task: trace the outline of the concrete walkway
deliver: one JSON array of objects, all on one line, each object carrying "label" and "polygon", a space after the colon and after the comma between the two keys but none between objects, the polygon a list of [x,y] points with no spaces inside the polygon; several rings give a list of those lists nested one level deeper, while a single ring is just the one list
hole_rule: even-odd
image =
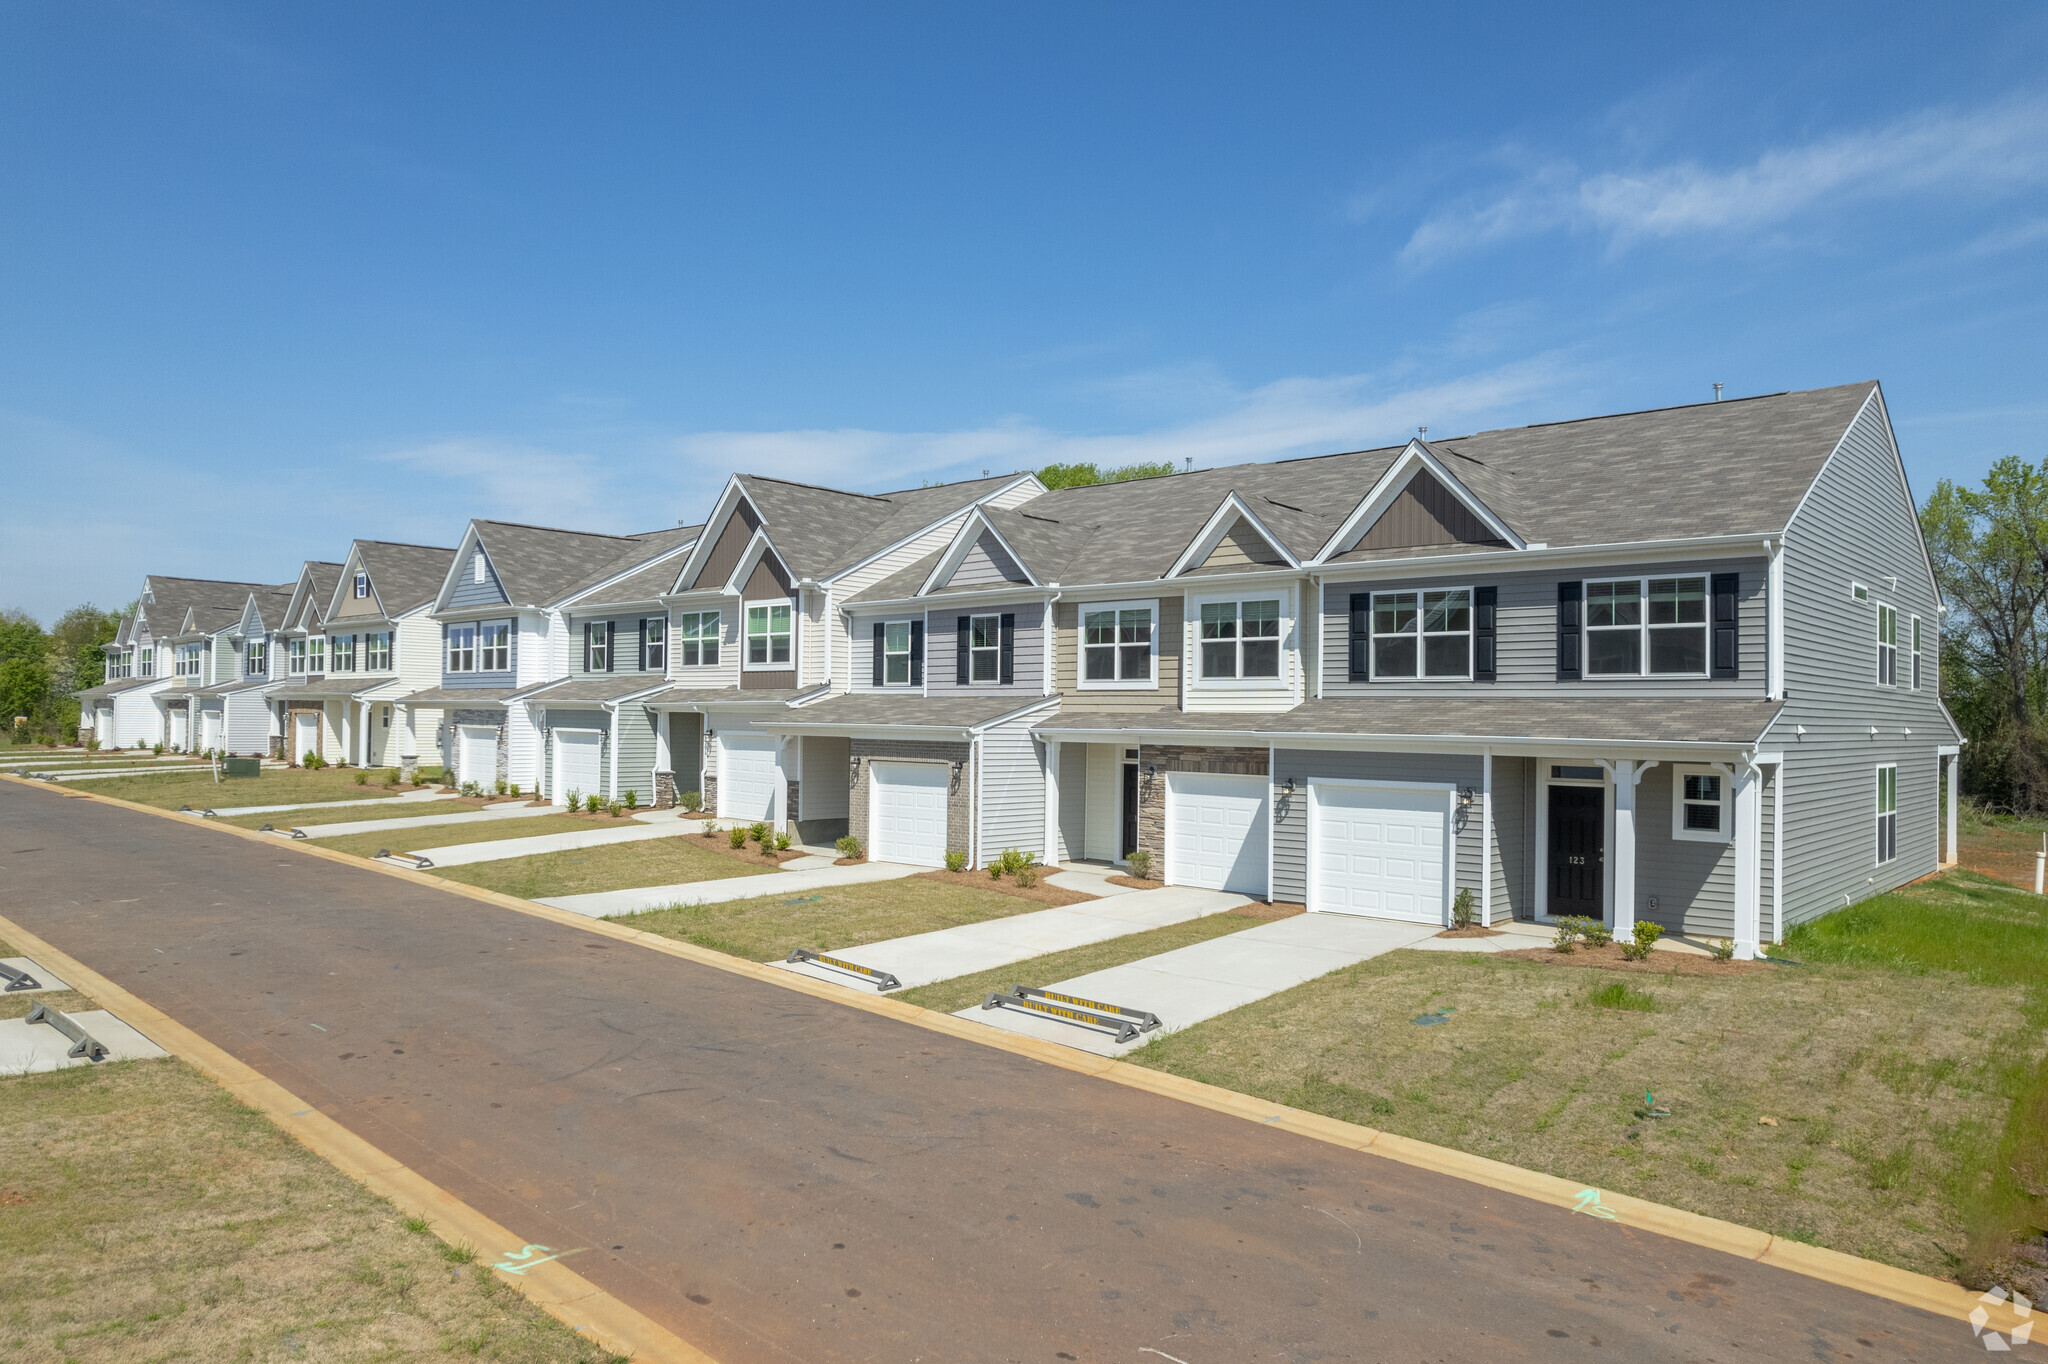
[{"label": "concrete walkway", "polygon": [[1101,897],[1138,893],[1136,888],[1111,884],[1108,878],[1119,873],[1115,867],[1105,864],[1067,863],[1062,870],[1055,871],[1045,877],[1046,884],[1060,888]]},{"label": "concrete walkway", "polygon": [[668,812],[646,812],[619,826],[593,828],[552,834],[423,848],[419,855],[428,858],[436,869],[555,852],[570,851],[652,839],[676,837],[689,832],[680,826],[681,821]]},{"label": "concrete walkway", "polygon": [[1372,957],[1432,938],[1440,929],[1439,925],[1403,923],[1330,913],[1299,915],[1045,987],[1059,992],[1157,1014],[1163,1026],[1119,1047],[1107,1033],[1011,1009],[985,1010],[974,1006],[956,1015],[1107,1056],[1122,1055],[1145,1042]]},{"label": "concrete walkway", "polygon": [[183,763],[176,765],[150,765],[142,767],[70,769],[42,772],[32,769],[15,775],[42,776],[49,780],[64,782],[101,780],[144,775],[202,772],[209,770],[209,765],[201,763]]},{"label": "concrete walkway", "polygon": [[[402,802],[420,803],[456,798],[451,794],[434,790],[413,792],[393,797],[371,797],[349,800],[246,806],[222,806],[214,808],[217,815],[235,815],[266,814],[298,810],[372,804],[379,808]],[[202,817],[199,808],[190,812],[195,817]]]},{"label": "concrete walkway", "polygon": [[308,826],[304,831],[311,840],[366,832],[498,822],[508,819],[528,818],[562,813],[562,807],[545,804],[523,805],[508,802],[479,809],[432,815],[375,820],[350,821]]},{"label": "concrete walkway", "polygon": [[[690,905],[783,895],[793,896],[840,886],[897,879],[931,870],[925,867],[906,864],[865,862],[843,867],[829,866],[793,871],[789,870],[679,884],[548,898],[538,902],[594,918],[632,914],[679,905]],[[427,856],[438,856],[438,851],[430,851]]]},{"label": "concrete walkway", "polygon": [[[1248,902],[1244,896],[1184,887],[1172,887],[1122,895],[867,944],[844,954],[861,965],[892,972],[906,988],[952,978],[1222,912]],[[809,963],[778,963],[783,969],[831,982],[872,990],[872,983],[839,971]]]}]

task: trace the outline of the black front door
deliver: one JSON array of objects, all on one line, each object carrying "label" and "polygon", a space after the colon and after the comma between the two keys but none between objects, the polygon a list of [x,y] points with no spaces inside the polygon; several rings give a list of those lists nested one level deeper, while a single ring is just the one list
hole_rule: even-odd
[{"label": "black front door", "polygon": [[1551,786],[1548,799],[1548,912],[1552,917],[1581,916],[1604,919],[1604,791],[1596,787]]},{"label": "black front door", "polygon": [[1122,769],[1121,841],[1124,857],[1138,848],[1138,765],[1134,763],[1125,763]]}]

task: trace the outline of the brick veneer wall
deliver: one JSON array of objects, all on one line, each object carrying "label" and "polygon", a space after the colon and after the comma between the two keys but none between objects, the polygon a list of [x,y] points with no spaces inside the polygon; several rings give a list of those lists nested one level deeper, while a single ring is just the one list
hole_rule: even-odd
[{"label": "brick veneer wall", "polygon": [[[1164,820],[1167,772],[1198,772],[1270,776],[1270,752],[1262,748],[1173,745],[1141,745],[1139,751],[1139,790],[1138,839],[1140,849],[1151,855],[1153,874],[1162,874],[1165,864]],[[1148,776],[1148,769],[1157,767],[1157,774]]]},{"label": "brick veneer wall", "polygon": [[851,759],[849,770],[849,831],[866,846],[869,840],[870,823],[868,762],[873,759],[961,763],[951,775],[948,788],[947,846],[949,851],[967,852],[971,849],[973,770],[971,745],[965,741],[949,742],[888,740],[855,738],[850,741]]}]

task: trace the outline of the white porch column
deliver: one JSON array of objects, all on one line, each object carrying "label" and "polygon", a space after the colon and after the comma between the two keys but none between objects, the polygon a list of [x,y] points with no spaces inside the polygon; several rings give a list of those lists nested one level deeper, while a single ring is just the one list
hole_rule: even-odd
[{"label": "white porch column", "polygon": [[1045,804],[1044,862],[1053,865],[1062,864],[1064,851],[1060,845],[1060,810],[1061,794],[1059,781],[1062,744],[1058,740],[1046,739],[1043,746],[1045,766],[1044,778]]},{"label": "white porch column", "polygon": [[1636,764],[1631,760],[1618,760],[1613,765],[1615,855],[1613,861],[1613,933],[1619,940],[1632,937],[1635,921],[1637,845],[1636,818]]},{"label": "white porch column", "polygon": [[1493,757],[1491,749],[1482,752],[1481,824],[1482,842],[1480,904],[1481,908],[1479,923],[1490,927],[1492,920],[1493,864],[1496,854],[1493,812]]},{"label": "white porch column", "polygon": [[1946,862],[1953,865],[1959,861],[1958,810],[1958,795],[1960,772],[1960,754],[1950,754],[1945,760],[1947,782],[1945,815],[1946,819]]},{"label": "white porch column", "polygon": [[1756,957],[1760,942],[1759,880],[1761,868],[1761,819],[1760,774],[1744,760],[1738,759],[1733,768],[1735,865],[1734,910],[1735,959],[1750,960]]},{"label": "white porch column", "polygon": [[415,730],[414,714],[411,707],[402,703],[394,703],[394,722],[399,730],[399,744],[397,756],[401,758],[411,757],[416,759],[418,755],[417,736]]}]

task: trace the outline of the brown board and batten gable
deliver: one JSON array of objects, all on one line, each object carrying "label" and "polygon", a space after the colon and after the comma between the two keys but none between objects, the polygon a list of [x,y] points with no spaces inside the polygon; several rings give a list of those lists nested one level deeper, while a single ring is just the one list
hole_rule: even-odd
[{"label": "brown board and batten gable", "polygon": [[1459,545],[1473,545],[1500,548],[1507,544],[1427,469],[1418,469],[1403,489],[1351,548],[1366,551]]},{"label": "brown board and batten gable", "polygon": [[765,547],[741,587],[740,622],[741,669],[739,686],[743,690],[789,690],[796,687],[801,663],[799,656],[802,632],[792,619],[789,668],[784,669],[765,669],[757,665],[749,666],[746,660],[747,641],[745,633],[749,605],[794,603],[797,594],[793,580],[771,544]]},{"label": "brown board and batten gable", "polygon": [[730,577],[761,523],[759,515],[748,499],[739,496],[716,539],[702,557],[700,566],[690,582],[677,585],[681,591],[722,587]]}]

